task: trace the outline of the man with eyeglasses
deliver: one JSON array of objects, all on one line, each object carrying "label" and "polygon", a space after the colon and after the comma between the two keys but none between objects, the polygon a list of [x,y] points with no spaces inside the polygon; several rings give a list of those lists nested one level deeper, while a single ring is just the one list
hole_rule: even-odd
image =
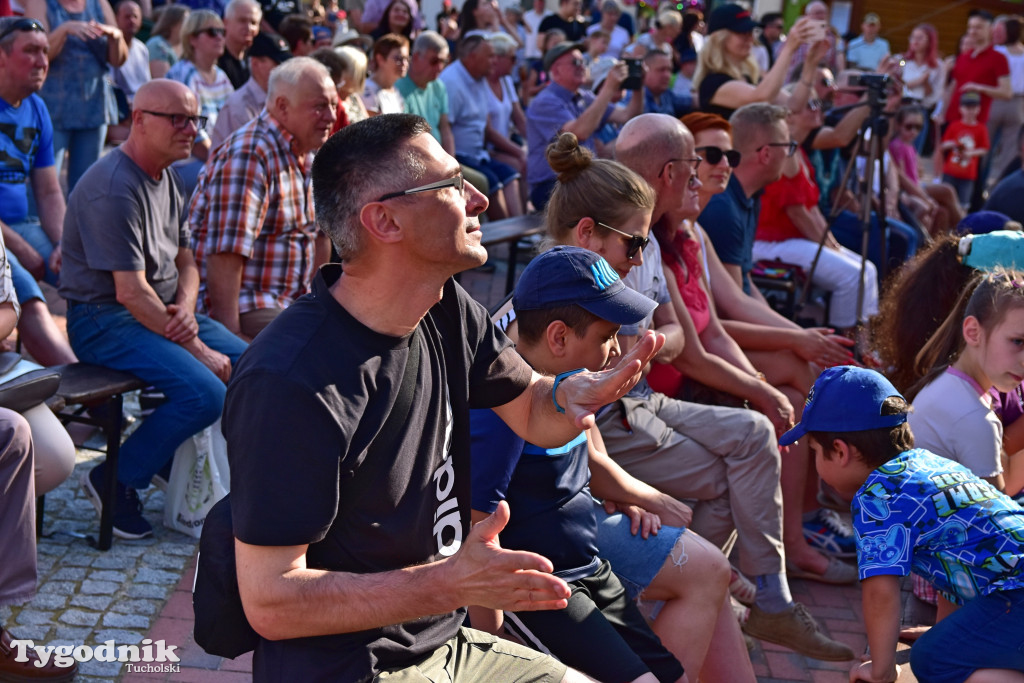
[{"label": "man with eyeglasses", "polygon": [[[188,156],[202,120],[195,95],[182,83],[161,79],[144,84],[135,95],[129,139],[89,168],[70,196],[63,237],[64,263],[59,292],[68,302],[68,335],[80,360],[133,373],[168,397],[122,445],[117,474],[118,483],[113,514],[114,535],[135,540],[152,534],[150,523],[144,518],[138,494],[163,467],[169,466],[175,451],[185,439],[213,423],[219,416],[231,367],[247,346],[220,324],[195,312],[199,278],[189,241],[182,181],[171,164]],[[82,487],[99,512],[104,498],[104,463],[82,475]]]},{"label": "man with eyeglasses", "polygon": [[760,208],[760,194],[763,188],[780,177],[785,159],[795,153],[798,145],[791,140],[786,121],[789,112],[786,108],[765,103],[755,103],[739,108],[731,118],[734,148],[741,154],[741,161],[734,171],[725,192],[713,196],[699,217],[726,269],[747,294],[760,301],[765,301],[758,289],[750,284],[749,273],[753,266],[752,252]]},{"label": "man with eyeglasses", "polygon": [[487,198],[461,179],[458,163],[433,139],[423,118],[402,114],[373,117],[342,129],[327,142],[314,162],[313,183],[318,223],[331,237],[343,261],[320,269],[311,293],[286,310],[252,345],[229,387],[223,424],[232,468],[231,506],[240,597],[251,625],[260,636],[253,658],[254,681],[280,680],[282,671],[295,680],[367,680],[389,676],[458,681],[581,681],[581,675],[543,654],[462,626],[466,605],[518,610],[563,609],[570,594],[565,581],[552,575],[552,563],[538,554],[501,549],[498,537],[510,516],[504,501],[492,515],[470,529],[469,408],[491,408],[517,433],[546,448],[565,443],[593,424],[593,412],[616,399],[639,378],[639,369],[660,347],[656,334],[645,335],[614,369],[596,373],[581,370],[555,378],[536,375],[452,276],[486,262],[478,217],[487,207]]},{"label": "man with eyeglasses", "polygon": [[[740,570],[756,579],[758,591],[745,628],[751,635],[783,645],[813,658],[842,661],[854,657],[850,648],[825,636],[803,606],[793,602],[786,577],[782,530],[781,461],[772,422],[786,424],[793,419],[793,408],[781,393],[768,390],[765,409],[774,413],[772,421],[759,411],[683,402],[654,391],[643,379],[623,399],[610,408],[597,420],[608,454],[631,475],[693,506],[693,530],[721,547],[736,529]],[[682,215],[696,216],[700,201],[695,171],[702,160],[697,155],[693,135],[678,119],[662,114],[643,114],[624,125],[616,144],[616,159],[642,176],[658,195],[652,215],[652,226],[663,220],[677,220]],[[631,269],[623,282],[660,303],[650,319],[635,327],[623,326],[620,330],[620,347],[629,349],[632,336],[650,328],[667,336],[666,344],[655,361],[682,366],[682,325],[692,326],[692,321],[677,318],[662,270],[661,252],[652,230],[642,264]],[[785,149],[773,146],[765,152],[785,156]]]},{"label": "man with eyeglasses", "polygon": [[325,66],[308,57],[294,57],[274,69],[269,79],[267,105],[257,117],[231,135],[214,153],[202,171],[189,210],[189,224],[200,275],[199,308],[246,340],[252,339],[292,302],[309,291],[316,267],[329,259],[329,241],[315,226],[310,183],[311,157],[328,137],[336,116],[339,96]]},{"label": "man with eyeglasses", "polygon": [[582,43],[560,42],[545,53],[544,65],[551,82],[531,101],[527,113],[527,136],[528,146],[527,173],[530,186],[530,199],[537,210],[544,210],[556,182],[555,174],[548,164],[545,156],[547,147],[561,132],[572,132],[583,146],[596,154],[596,133],[607,123],[622,124],[643,112],[644,97],[636,91],[627,106],[617,106],[613,103],[620,94],[628,73],[626,63],[620,62],[609,71],[598,93],[582,89],[588,75],[584,61]]}]

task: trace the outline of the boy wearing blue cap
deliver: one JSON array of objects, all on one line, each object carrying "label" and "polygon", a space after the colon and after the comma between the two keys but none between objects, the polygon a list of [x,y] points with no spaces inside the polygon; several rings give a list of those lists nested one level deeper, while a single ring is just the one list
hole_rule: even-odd
[{"label": "boy wearing blue cap", "polygon": [[[637,681],[675,681],[684,678],[684,668],[650,628],[607,562],[597,556],[598,523],[589,484],[587,432],[559,448],[542,448],[522,441],[490,411],[474,411],[472,418],[472,504],[474,521],[484,518],[505,498],[516,512],[501,533],[501,547],[537,552],[551,559],[556,575],[567,581],[572,592],[567,609],[553,611],[544,619],[522,611],[515,616],[560,661],[600,680]],[[556,247],[535,258],[524,271],[512,297],[519,328],[518,351],[536,371],[556,375],[556,382],[580,370],[603,368],[618,354],[617,333],[621,325],[638,323],[652,312],[657,303],[625,286],[614,269],[596,253],[575,247]],[[474,627],[496,632],[502,624],[501,614],[471,606],[470,615]]]},{"label": "boy wearing blue cap", "polygon": [[1024,509],[961,465],[922,449],[917,449],[907,420],[908,404],[888,380],[874,371],[848,366],[826,369],[811,388],[801,423],[782,436],[779,444],[787,446],[807,434],[820,477],[847,499],[851,499],[866,628],[872,659],[858,665],[850,675],[864,681],[893,681],[899,675],[894,660],[900,625],[900,578],[912,571],[928,579],[954,608],[912,646],[910,667],[921,682],[1024,681]]}]

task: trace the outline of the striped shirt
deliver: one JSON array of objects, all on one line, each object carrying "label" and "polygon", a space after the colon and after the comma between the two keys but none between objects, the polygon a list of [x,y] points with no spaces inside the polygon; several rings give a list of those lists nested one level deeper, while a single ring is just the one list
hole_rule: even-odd
[{"label": "striped shirt", "polygon": [[199,310],[206,313],[210,306],[207,288],[208,254],[235,253],[245,257],[240,289],[239,312],[244,313],[263,308],[284,308],[308,291],[313,276],[314,246],[317,229],[314,220],[310,171],[311,154],[299,159],[291,149],[293,137],[264,109],[257,117],[235,132],[213,152],[200,174],[189,212],[189,223],[193,237],[193,248],[200,271]]}]

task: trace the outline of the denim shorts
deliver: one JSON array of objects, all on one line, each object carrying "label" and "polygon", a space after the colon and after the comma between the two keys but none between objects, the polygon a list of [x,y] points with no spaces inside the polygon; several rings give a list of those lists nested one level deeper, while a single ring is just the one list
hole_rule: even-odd
[{"label": "denim shorts", "polygon": [[913,644],[910,661],[913,672],[922,683],[960,683],[978,669],[995,669],[1024,670],[1024,627],[1021,622],[1021,616],[1024,612],[1024,588],[1015,590],[997,591],[971,600],[933,627]]},{"label": "denim shorts", "polygon": [[[625,588],[630,599],[636,599],[644,591],[660,570],[685,530],[681,527],[662,526],[657,535],[651,533],[646,540],[638,532],[635,536],[630,533],[630,518],[620,513],[608,515],[601,504],[595,502],[595,515],[598,521],[597,543],[600,557],[607,560]],[[680,564],[685,560],[680,557]]]}]

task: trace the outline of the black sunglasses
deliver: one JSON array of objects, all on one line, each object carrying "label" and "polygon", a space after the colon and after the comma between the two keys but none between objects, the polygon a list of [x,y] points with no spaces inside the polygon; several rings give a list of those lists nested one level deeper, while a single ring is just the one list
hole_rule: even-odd
[{"label": "black sunglasses", "polygon": [[724,150],[715,146],[705,146],[694,149],[712,166],[719,164],[724,156],[730,168],[736,168],[739,164],[741,160],[741,153],[736,150]]},{"label": "black sunglasses", "polygon": [[786,156],[791,156],[795,153],[799,146],[798,142],[792,141],[788,142],[777,142],[767,143],[756,150],[759,151],[765,147],[782,147],[787,148]]},{"label": "black sunglasses", "polygon": [[41,32],[45,34],[46,30],[41,23],[34,19],[28,18],[21,18],[14,22],[0,34],[0,40],[2,40],[14,32],[37,31]]},{"label": "black sunglasses", "polygon": [[209,37],[214,38],[219,37],[223,37],[226,35],[226,31],[224,28],[214,27],[209,27],[199,31],[198,33],[207,35]]},{"label": "black sunglasses", "polygon": [[146,110],[138,110],[144,113],[169,119],[173,127],[180,130],[185,129],[189,122],[195,126],[197,131],[204,129],[208,120],[208,116],[195,116],[191,115],[161,112]]},{"label": "black sunglasses", "polygon": [[917,124],[911,123],[913,124],[903,124],[903,127],[908,130],[918,131],[922,130],[923,126],[922,124]]},{"label": "black sunglasses", "polygon": [[461,194],[464,190],[464,179],[461,173],[454,177],[417,187],[402,191],[387,193],[378,198],[377,201],[381,201],[413,194],[438,190],[450,187],[455,187]]},{"label": "black sunglasses", "polygon": [[638,252],[646,249],[650,241],[649,237],[644,237],[637,235],[633,235],[620,230],[598,221],[597,224],[622,236],[628,239],[628,244],[626,254],[628,259],[634,258]]}]

